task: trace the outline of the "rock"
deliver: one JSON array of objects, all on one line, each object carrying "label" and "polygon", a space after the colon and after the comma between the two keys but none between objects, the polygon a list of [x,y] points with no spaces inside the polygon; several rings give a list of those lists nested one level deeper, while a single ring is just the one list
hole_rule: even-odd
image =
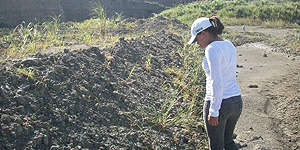
[{"label": "rock", "polygon": [[18,68],[21,66],[21,63],[19,62],[16,63],[15,64],[14,62],[13,67]]},{"label": "rock", "polygon": [[14,121],[18,124],[23,124],[23,120],[19,117],[14,117]]},{"label": "rock", "polygon": [[9,104],[9,98],[7,96],[5,91],[4,93],[4,87],[3,89],[1,85],[0,92],[0,103],[1,105],[5,105]]},{"label": "rock", "polygon": [[24,106],[19,106],[16,108],[17,112],[22,113],[24,113]]},{"label": "rock", "polygon": [[60,85],[58,84],[54,84],[52,87],[53,90],[59,93],[61,88],[60,89]]},{"label": "rock", "polygon": [[45,84],[42,82],[38,81],[35,85],[36,89],[39,93],[41,96],[44,92],[45,88]]},{"label": "rock", "polygon": [[125,37],[121,37],[120,39],[119,37],[120,42],[124,42],[125,41]]},{"label": "rock", "polygon": [[105,56],[104,53],[102,53],[99,49],[95,49],[94,52],[97,56],[100,61],[103,62],[105,60]]},{"label": "rock", "polygon": [[184,136],[185,137],[182,137],[181,141],[182,139],[182,143],[188,144],[189,140]]},{"label": "rock", "polygon": [[[24,96],[19,95],[15,95],[17,96],[13,96],[15,97],[13,98],[18,106],[23,105],[25,103]],[[22,90],[18,90],[23,92],[25,91]],[[18,93],[20,93],[19,91]]]},{"label": "rock", "polygon": [[56,65],[54,68],[55,74],[59,74],[63,73],[63,67],[59,65]]},{"label": "rock", "polygon": [[245,147],[249,146],[246,144],[248,143],[241,143],[240,142],[236,143],[236,144],[239,149]]},{"label": "rock", "polygon": [[55,145],[51,146],[50,150],[60,150],[61,149],[59,145]]},{"label": "rock", "polygon": [[22,61],[21,64],[26,67],[39,66],[39,64],[36,58],[31,58],[33,59],[27,59]]},{"label": "rock", "polygon": [[264,52],[263,57],[267,57],[269,56],[265,53]]},{"label": "rock", "polygon": [[25,76],[20,75],[20,76],[17,77],[17,81],[20,83],[23,83],[27,80]]},{"label": "rock", "polygon": [[258,85],[249,85],[246,87],[251,88],[258,88]]},{"label": "rock", "polygon": [[17,136],[23,135],[22,134],[23,129],[22,126],[20,124],[16,124],[15,127],[15,131]]},{"label": "rock", "polygon": [[65,48],[64,51],[64,53],[69,53],[70,51],[70,50]]},{"label": "rock", "polygon": [[238,65],[237,63],[237,68],[243,68],[243,66],[242,65]]},{"label": "rock", "polygon": [[263,137],[259,136],[253,136],[252,139],[249,140],[251,141],[260,140],[258,139],[264,140]]},{"label": "rock", "polygon": [[49,139],[47,135],[44,135],[43,138],[43,144],[48,145],[49,143]]},{"label": "rock", "polygon": [[241,52],[240,54],[239,52],[238,56],[242,56]]},{"label": "rock", "polygon": [[4,41],[0,42],[0,49],[7,49],[8,48],[10,44],[8,42]]},{"label": "rock", "polygon": [[6,114],[2,114],[1,118],[1,122],[2,122],[8,125],[9,124],[11,123],[11,117],[10,116]]}]

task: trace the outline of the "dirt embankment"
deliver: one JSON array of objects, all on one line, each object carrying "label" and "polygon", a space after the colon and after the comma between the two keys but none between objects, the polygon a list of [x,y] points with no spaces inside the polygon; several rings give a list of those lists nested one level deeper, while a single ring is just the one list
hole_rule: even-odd
[{"label": "dirt embankment", "polygon": [[182,67],[182,59],[175,49],[182,46],[182,39],[175,35],[161,31],[150,36],[129,40],[121,39],[115,46],[104,49],[99,49],[94,47],[80,51],[76,50],[72,51],[65,49],[64,53],[50,54],[39,54],[24,60],[16,60],[7,64],[2,64],[0,71],[0,114],[1,118],[0,135],[0,149],[69,149],[73,148],[104,149],[146,149],[150,148],[161,149],[165,148],[188,149],[196,146],[189,142],[181,127],[175,127],[170,130],[163,130],[157,127],[147,120],[141,120],[141,118],[152,113],[154,107],[162,105],[164,97],[171,91],[161,89],[162,84],[172,81],[172,76],[165,73],[164,69],[172,66]]},{"label": "dirt embankment", "polygon": [[152,13],[159,13],[167,8],[177,4],[191,2],[196,0],[125,0],[127,1],[121,0],[74,0],[70,1],[60,0],[28,0],[24,1],[14,0],[1,0],[0,11],[0,27],[8,27],[13,28],[25,21],[26,23],[33,22],[37,23],[38,22],[45,21],[51,19],[50,15],[51,16],[60,16],[61,21],[82,21],[92,17],[92,8],[94,8],[93,2],[100,2],[109,18],[114,17],[119,14],[126,18],[130,17],[135,18],[147,18],[154,15]]}]

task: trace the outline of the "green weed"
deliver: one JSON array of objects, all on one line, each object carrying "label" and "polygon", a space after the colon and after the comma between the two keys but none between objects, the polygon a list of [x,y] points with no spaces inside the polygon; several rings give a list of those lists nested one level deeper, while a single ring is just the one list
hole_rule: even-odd
[{"label": "green weed", "polygon": [[29,78],[34,79],[36,74],[37,74],[34,68],[26,68],[18,67],[20,68],[15,68],[11,70],[17,74],[22,75],[26,77],[27,77],[27,81]]},{"label": "green weed", "polygon": [[25,22],[23,22],[15,28],[11,33],[11,34],[5,37],[5,40],[10,41],[11,41],[9,48],[8,46],[9,51],[6,53],[11,56],[24,56],[31,52],[32,51],[36,51],[36,49],[38,49],[40,45],[38,44],[40,41],[41,34],[37,28],[37,26],[31,23],[30,22],[27,26]]},{"label": "green weed", "polygon": [[107,18],[106,13],[103,7],[102,6],[101,2],[99,1],[93,1],[92,4],[92,8],[91,8],[93,15],[97,15],[95,16],[102,21],[105,21]]},{"label": "green weed", "polygon": [[[153,105],[152,109],[148,115],[149,121],[153,123],[158,127],[163,129],[167,129],[176,126],[180,126],[185,128],[188,132],[192,134],[194,130],[198,128],[198,126],[202,124],[202,113],[201,109],[202,105],[202,99],[204,96],[204,92],[205,76],[201,67],[203,53],[199,47],[190,45],[184,45],[184,47],[178,47],[177,52],[182,56],[184,63],[184,67],[178,67],[172,66],[164,70],[165,73],[173,76],[172,82],[168,82],[162,85],[162,87],[165,91],[165,95],[161,105],[159,106]],[[203,142],[202,140],[199,145]],[[173,138],[176,140],[176,137]]]},{"label": "green weed", "polygon": [[137,65],[136,63],[133,68],[131,70],[129,74],[128,79],[130,78],[133,72]]},{"label": "green weed", "polygon": [[100,44],[104,47],[114,45],[115,42],[122,36],[130,37],[130,35],[120,35],[122,34],[112,35],[111,33],[107,33],[107,28],[116,28],[119,26],[123,26],[134,27],[133,23],[126,23],[125,19],[123,19],[121,15],[116,16],[111,19],[106,18],[106,14],[100,2],[92,2],[92,11],[96,18],[83,21],[84,22],[61,22],[60,15],[53,14],[50,21],[35,24],[31,22],[27,24],[24,22],[18,26],[8,34],[1,34],[1,41],[6,41],[10,46],[6,49],[1,49],[1,54],[4,57],[10,57],[17,58],[24,57],[40,52],[47,53],[47,49],[54,47],[64,47],[68,43],[85,44],[91,46]]},{"label": "green weed", "polygon": [[145,68],[147,72],[150,72],[152,68],[151,65],[151,58],[150,54],[147,58],[147,59],[145,63]]},{"label": "green weed", "polygon": [[99,19],[100,27],[100,31],[102,35],[105,35],[107,22],[107,18],[106,13],[100,1],[93,1],[92,4],[92,11],[94,15],[97,15],[95,16]]}]

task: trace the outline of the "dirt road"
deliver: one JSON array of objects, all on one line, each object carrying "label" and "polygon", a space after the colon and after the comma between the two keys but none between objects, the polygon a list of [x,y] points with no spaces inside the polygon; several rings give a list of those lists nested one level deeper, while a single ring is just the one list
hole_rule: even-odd
[{"label": "dirt road", "polygon": [[237,138],[236,140],[240,143],[243,150],[254,149],[260,150],[293,149],[299,149],[300,145],[299,141],[300,137],[298,132],[299,130],[299,108],[300,104],[299,101],[300,97],[299,90],[300,57],[290,56],[286,54],[273,52],[271,47],[268,46],[263,43],[252,43],[237,47],[238,52],[238,64],[237,77],[242,93],[244,104],[243,112],[236,129]]}]

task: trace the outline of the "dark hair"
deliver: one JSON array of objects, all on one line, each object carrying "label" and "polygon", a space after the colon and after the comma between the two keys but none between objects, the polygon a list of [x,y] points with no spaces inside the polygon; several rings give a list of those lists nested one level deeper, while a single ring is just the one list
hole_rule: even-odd
[{"label": "dark hair", "polygon": [[220,20],[215,16],[211,17],[209,20],[212,24],[213,26],[210,27],[205,30],[206,31],[207,31],[212,34],[217,35],[221,35],[224,28],[224,27]]}]

